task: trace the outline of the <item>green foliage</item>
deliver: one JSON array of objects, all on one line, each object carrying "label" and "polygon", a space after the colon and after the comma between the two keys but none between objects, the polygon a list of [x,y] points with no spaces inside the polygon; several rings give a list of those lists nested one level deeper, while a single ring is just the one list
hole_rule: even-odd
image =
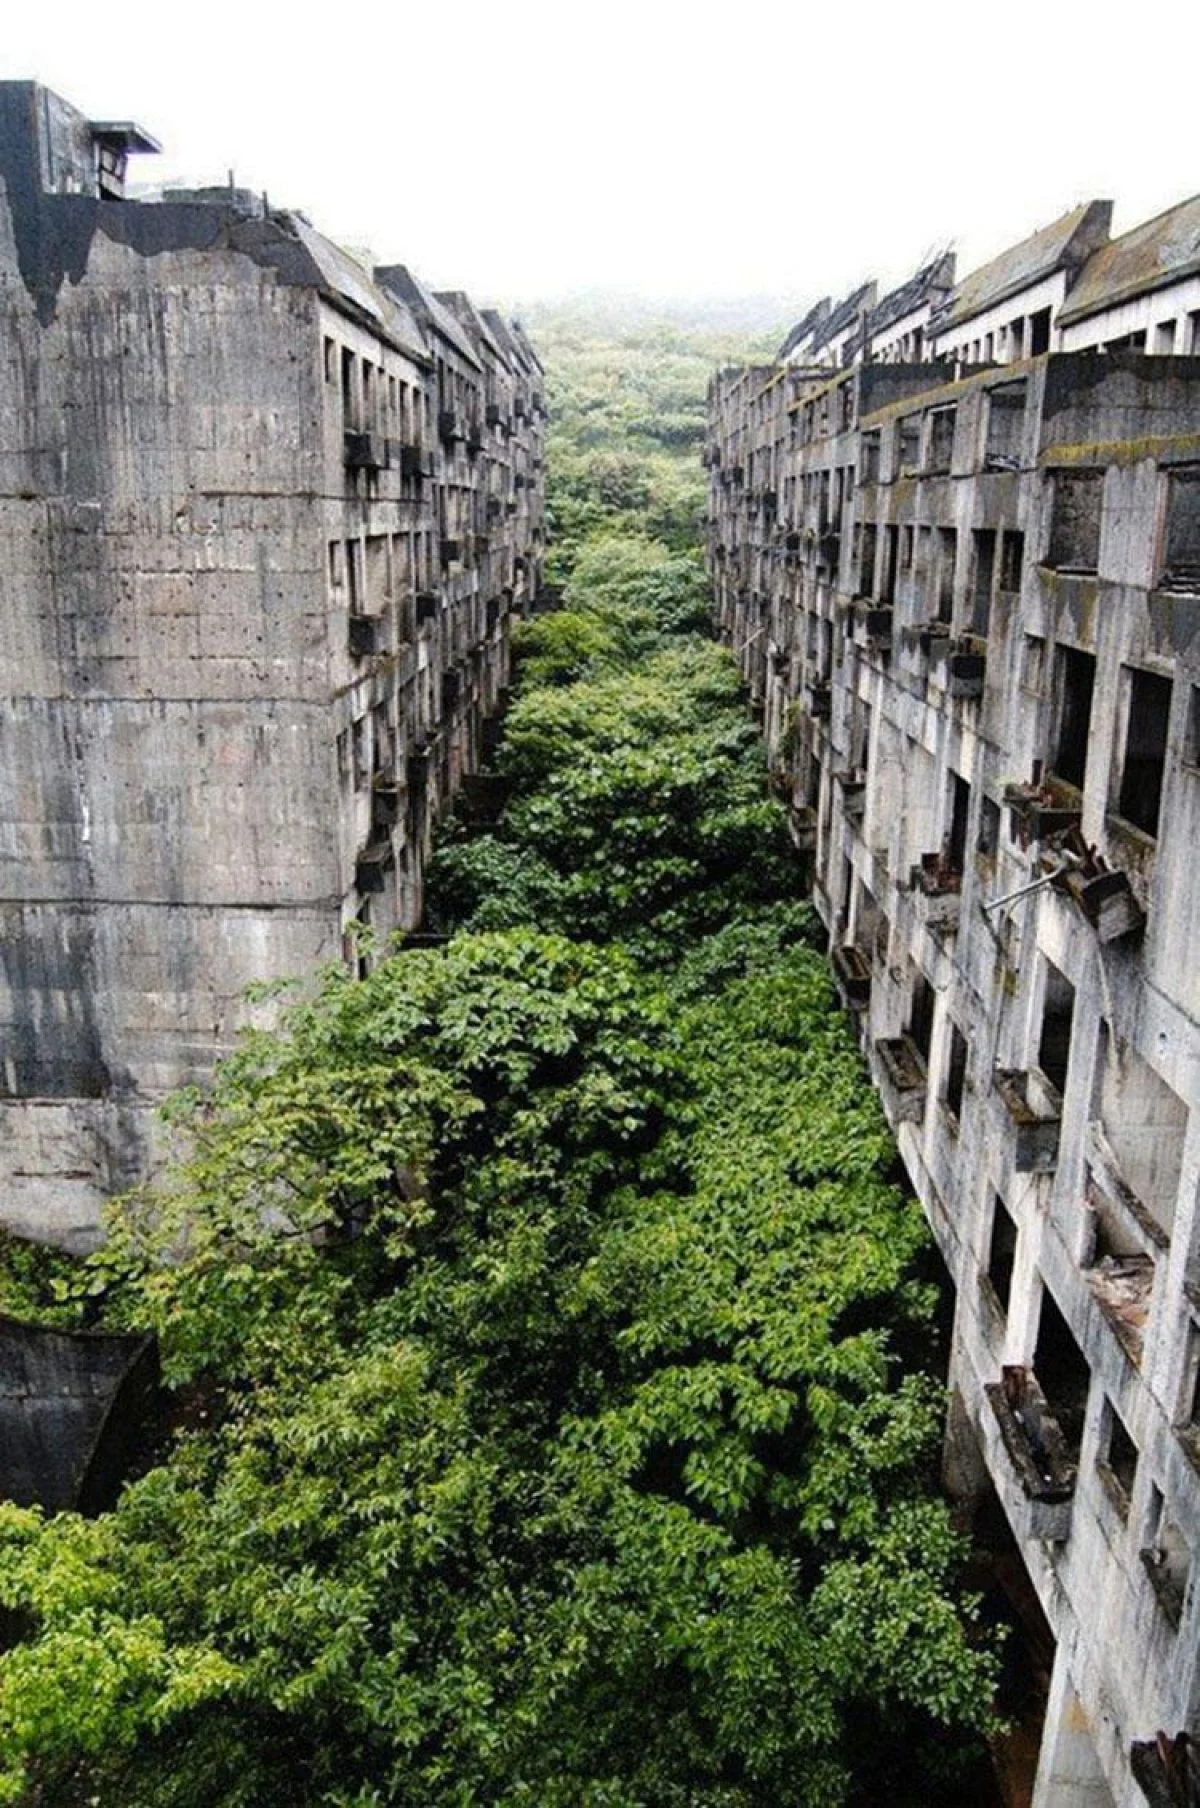
[{"label": "green foliage", "polygon": [[931,1808],[962,1801],[997,1667],[957,1583],[963,1552],[933,1482],[943,1399],[923,1363],[935,1302],[920,1278],[921,1213],[890,1181],[894,1152],[814,941],[731,660],[696,634],[708,611],[694,549],[623,529],[643,480],[610,436],[685,444],[694,396],[692,358],[668,342],[646,363],[580,354],[563,387],[605,486],[578,495],[602,531],[566,547],[567,608],[521,629],[521,684],[500,757],[510,801],[492,832],[450,840],[438,859],[437,908],[452,940],[378,961],[365,980],[329,970],[274,1033],[248,1036],[209,1092],[176,1105],[184,1155],[166,1185],[114,1209],[104,1250],[70,1271],[9,1254],[6,1299],[158,1332],[168,1382],[193,1404],[167,1453],[96,1522],[0,1506],[0,1603],[26,1635],[0,1656],[0,1802],[99,1808],[522,1808],[851,1808],[879,1799]]}]

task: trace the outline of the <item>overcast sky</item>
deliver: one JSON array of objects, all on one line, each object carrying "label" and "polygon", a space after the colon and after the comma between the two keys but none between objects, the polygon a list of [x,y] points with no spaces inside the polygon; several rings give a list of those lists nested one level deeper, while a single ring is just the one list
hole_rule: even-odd
[{"label": "overcast sky", "polygon": [[187,6],[132,0],[109,6],[5,0],[0,35],[0,76],[39,78],[96,118],[134,118],[163,143],[165,155],[135,165],[139,178],[225,180],[267,191],[273,203],[299,206],[329,235],[412,267],[439,287],[465,286],[482,297],[521,302],[598,286],[658,296],[836,292],[869,275],[898,281],[933,247],[956,242],[961,273],[1085,197],[1113,197],[1118,231],[1199,189],[1198,0],[1163,0],[1143,11],[1092,0],[922,0],[917,4],[677,0],[462,0],[361,5],[202,0]]}]

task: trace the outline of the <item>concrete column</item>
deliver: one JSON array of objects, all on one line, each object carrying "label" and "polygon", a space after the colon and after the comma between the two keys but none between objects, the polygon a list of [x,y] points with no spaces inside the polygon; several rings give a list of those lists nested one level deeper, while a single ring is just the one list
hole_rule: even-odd
[{"label": "concrete column", "polygon": [[1103,1775],[1091,1727],[1071,1681],[1063,1647],[1058,1648],[1045,1715],[1043,1739],[1033,1794],[1032,1808],[1115,1808],[1114,1798]]}]

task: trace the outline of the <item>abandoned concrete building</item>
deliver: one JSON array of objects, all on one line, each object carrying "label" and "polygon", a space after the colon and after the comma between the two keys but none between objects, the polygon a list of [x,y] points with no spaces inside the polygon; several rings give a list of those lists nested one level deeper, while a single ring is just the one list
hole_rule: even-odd
[{"label": "abandoned concrete building", "polygon": [[720,619],[759,709],[842,988],[909,1175],[948,1269],[954,1303],[946,1473],[974,1530],[985,1582],[1025,1656],[1008,1759],[1014,1800],[1045,1808],[1138,1808],[1200,1802],[1200,752],[1200,354],[1200,245],[1200,199],[1110,242],[1108,203],[1086,205],[951,287],[944,264],[878,301],[871,287],[811,311],[771,366],[721,372],[710,405],[710,558]]},{"label": "abandoned concrete building", "polygon": [[166,1093],[205,1074],[248,1013],[243,989],[354,951],[356,924],[383,935],[416,924],[432,825],[483,752],[507,686],[509,623],[538,593],[542,554],[542,371],[522,331],[457,294],[433,295],[402,266],[368,270],[294,214],[230,189],[138,202],[124,198],[127,157],[158,148],[136,125],[93,121],[33,82],[0,82],[0,875],[0,1220],[26,1233],[80,1245],[93,1235],[102,1198],[142,1175],[152,1159],[154,1108]]}]

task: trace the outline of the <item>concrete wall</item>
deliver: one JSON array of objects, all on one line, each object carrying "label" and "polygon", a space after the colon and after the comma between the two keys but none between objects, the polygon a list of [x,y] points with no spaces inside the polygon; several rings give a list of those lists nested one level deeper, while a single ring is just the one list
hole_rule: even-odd
[{"label": "concrete wall", "polygon": [[[1040,358],[951,380],[935,366],[889,367],[890,393],[873,367],[841,375],[727,372],[713,383],[710,419],[710,553],[720,619],[760,709],[838,972],[903,1157],[956,1288],[951,1384],[974,1459],[1001,1502],[1057,1645],[1035,1804],[1143,1804],[1130,1749],[1163,1731],[1200,1733],[1200,1609],[1195,1578],[1200,1559],[1200,1292],[1200,998],[1196,980],[1195,849],[1200,831],[1200,589],[1163,572],[1173,477],[1200,459],[1200,361],[1090,353]],[[1057,1487],[1044,1486],[1020,1430],[1045,1413],[1063,1439]],[[1131,763],[1160,800],[1153,822],[1128,787]],[[1083,707],[1080,673],[1091,676],[1090,719],[1071,736],[1068,718]]]},{"label": "concrete wall", "polygon": [[[246,985],[305,972],[344,951],[355,923],[383,935],[416,925],[433,824],[481,753],[484,721],[501,707],[507,675],[507,621],[537,593],[541,563],[540,368],[519,335],[500,346],[477,315],[458,332],[453,374],[435,328],[301,221],[223,205],[107,202],[31,188],[6,115],[0,147],[0,1219],[25,1233],[80,1244],[93,1238],[103,1196],[143,1174],[156,1157],[155,1106],[169,1091],[204,1076],[247,1018]],[[464,437],[438,437],[452,381]],[[506,405],[486,421],[487,382]]]}]

